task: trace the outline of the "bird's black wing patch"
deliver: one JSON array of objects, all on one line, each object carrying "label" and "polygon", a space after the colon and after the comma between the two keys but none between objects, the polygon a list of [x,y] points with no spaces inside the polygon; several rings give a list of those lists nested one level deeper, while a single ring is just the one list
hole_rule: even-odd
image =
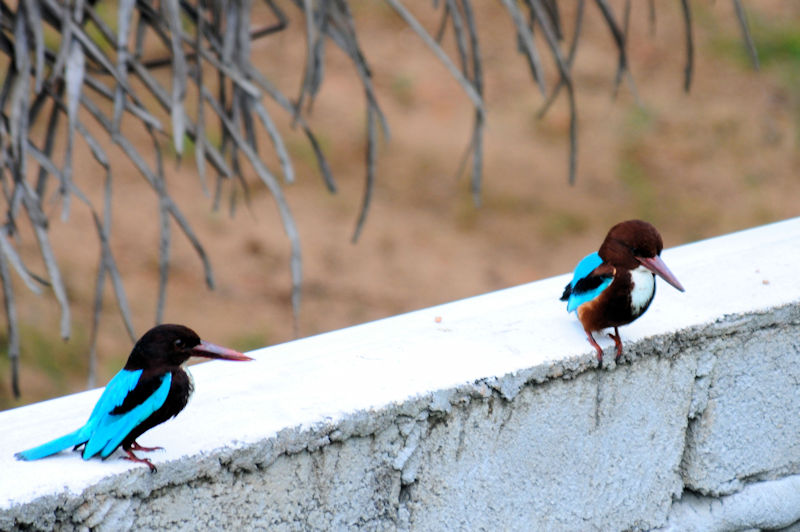
[{"label": "bird's black wing patch", "polygon": [[597,288],[609,279],[613,277],[615,271],[614,267],[606,263],[602,263],[584,277],[577,280],[573,287],[572,282],[567,284],[560,299],[562,301],[567,301],[573,294],[576,295],[584,294]]},{"label": "bird's black wing patch", "polygon": [[595,289],[608,279],[613,277],[613,272],[598,272],[602,266],[595,270],[588,276],[581,279],[577,282],[572,290],[575,294],[585,293]]},{"label": "bird's black wing patch", "polygon": [[569,298],[572,292],[572,288],[571,283],[568,283],[565,287],[561,297],[560,298],[561,301],[567,301]]},{"label": "bird's black wing patch", "polygon": [[136,385],[125,397],[122,403],[114,408],[109,415],[121,415],[126,413],[143,403],[156,392],[163,382],[164,374],[154,375],[143,372]]},{"label": "bird's black wing patch", "polygon": [[576,282],[574,288],[571,283],[566,285],[560,299],[562,301],[568,301],[573,294],[580,295],[595,289],[608,279],[613,277],[613,273],[604,273],[596,276],[594,271],[588,276],[580,279]]}]

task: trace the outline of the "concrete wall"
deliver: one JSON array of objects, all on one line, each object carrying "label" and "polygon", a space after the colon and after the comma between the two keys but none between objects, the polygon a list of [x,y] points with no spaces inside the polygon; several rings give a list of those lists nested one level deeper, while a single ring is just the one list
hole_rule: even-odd
[{"label": "concrete wall", "polygon": [[608,364],[600,370],[577,322],[558,300],[567,275],[256,351],[252,364],[208,362],[194,367],[196,394],[181,416],[143,435],[139,443],[166,447],[152,455],[159,472],[117,458],[84,462],[71,451],[37,462],[15,462],[12,454],[82,425],[101,391],[96,390],[0,413],[0,529],[138,529],[259,528],[273,530],[603,530],[646,529],[691,530],[800,529],[800,288],[800,218],[665,251],[662,256],[687,289],[683,295],[662,282],[649,313],[622,331],[626,352],[619,365],[613,364],[613,342],[603,339]]}]

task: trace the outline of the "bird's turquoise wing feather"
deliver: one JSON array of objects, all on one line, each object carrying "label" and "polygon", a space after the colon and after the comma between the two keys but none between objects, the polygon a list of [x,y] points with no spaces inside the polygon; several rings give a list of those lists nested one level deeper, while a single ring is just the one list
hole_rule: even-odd
[{"label": "bird's turquoise wing feather", "polygon": [[[598,278],[597,282],[587,283],[593,271],[604,262],[596,252],[587,256],[579,262],[574,272],[572,281],[570,283],[571,289],[567,307],[568,312],[574,311],[581,305],[595,298],[610,285],[613,279],[612,277],[606,277]],[[582,289],[587,286],[592,288]]]},{"label": "bird's turquoise wing feather", "polygon": [[75,431],[33,448],[21,452],[15,453],[15,457],[20,460],[37,460],[57,453],[66,449],[82,443],[86,439],[81,439],[81,428]]},{"label": "bird's turquoise wing feather", "polygon": [[127,395],[137,386],[143,370],[123,370],[117,373],[107,385],[104,391],[90,415],[87,425],[95,423],[103,416],[111,412],[113,409],[122,404]]},{"label": "bird's turquoise wing feather", "polygon": [[164,404],[170,389],[172,377],[171,372],[160,377],[161,381],[157,389],[142,402],[133,408],[123,413],[117,414],[112,413],[114,409],[121,404],[127,394],[122,394],[119,402],[107,410],[99,412],[91,434],[84,449],[83,458],[88,459],[99,453],[104,458],[108,456],[117,448],[133,429],[141,423]]},{"label": "bird's turquoise wing feather", "polygon": [[123,402],[128,393],[135,388],[143,371],[141,370],[130,371],[122,370],[115,375],[105,388],[86,423],[78,430],[33,448],[15,454],[18,459],[27,460],[35,460],[46,457],[72,447],[83,444],[89,440],[100,420]]}]

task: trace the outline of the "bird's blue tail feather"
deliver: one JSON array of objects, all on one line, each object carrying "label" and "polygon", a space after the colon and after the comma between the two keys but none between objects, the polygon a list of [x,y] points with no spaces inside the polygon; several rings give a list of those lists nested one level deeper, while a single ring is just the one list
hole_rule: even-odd
[{"label": "bird's blue tail feather", "polygon": [[84,443],[86,439],[82,433],[83,427],[73,432],[46,443],[30,449],[16,453],[15,456],[18,460],[37,460],[54,454],[71,447]]}]

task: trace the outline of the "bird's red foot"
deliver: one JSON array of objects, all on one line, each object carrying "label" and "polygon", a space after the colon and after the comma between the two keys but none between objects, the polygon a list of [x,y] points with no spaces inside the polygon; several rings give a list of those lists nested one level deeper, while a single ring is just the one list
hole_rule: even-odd
[{"label": "bird's red foot", "polygon": [[597,359],[600,367],[602,367],[603,357],[603,350],[595,340],[590,332],[586,330],[587,338],[591,345],[596,349],[597,353]]},{"label": "bird's red foot", "polygon": [[622,355],[623,350],[622,345],[621,338],[618,331],[618,327],[614,327],[614,334],[609,333],[609,337],[614,340],[616,346],[616,350],[615,363],[619,360]]},{"label": "bird's red foot", "polygon": [[163,450],[163,447],[158,446],[156,447],[146,447],[142,446],[135,441],[130,444],[130,449],[136,451],[148,452],[152,452],[158,450]]},{"label": "bird's red foot", "polygon": [[127,456],[123,457],[125,459],[133,462],[146,464],[150,469],[152,473],[157,472],[157,468],[152,463],[149,459],[145,459],[137,457],[130,449],[123,449]]}]

